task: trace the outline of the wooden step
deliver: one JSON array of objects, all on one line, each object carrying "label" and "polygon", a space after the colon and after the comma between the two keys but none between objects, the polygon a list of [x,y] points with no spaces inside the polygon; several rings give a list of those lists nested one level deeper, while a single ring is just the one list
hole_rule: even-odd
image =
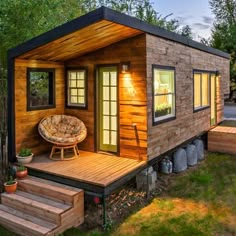
[{"label": "wooden step", "polygon": [[15,194],[11,194],[3,193],[1,196],[3,206],[4,205],[15,209],[31,215],[48,221],[53,223],[60,224],[60,215],[67,210],[71,208],[70,206],[66,205],[62,207],[62,206],[51,204],[50,200],[45,198],[34,195],[29,193],[25,193],[17,190]]},{"label": "wooden step", "polygon": [[33,216],[22,212],[10,207],[6,206],[2,204],[0,204],[0,209],[1,213],[3,211],[10,214],[23,219],[44,227],[50,230],[56,229],[57,225],[44,220]]},{"label": "wooden step", "polygon": [[19,189],[26,192],[32,193],[39,196],[45,197],[49,199],[70,205],[74,205],[74,198],[78,193],[82,191],[81,189],[77,189],[67,186],[61,184],[57,184],[53,182],[44,180],[38,178],[32,177],[28,177],[28,178],[21,180],[19,180],[18,185],[18,189]]},{"label": "wooden step", "polygon": [[11,231],[23,236],[40,236],[49,235],[52,229],[45,226],[40,225],[31,221],[25,219],[21,216],[14,215],[8,212],[1,209],[0,210],[0,224]]}]

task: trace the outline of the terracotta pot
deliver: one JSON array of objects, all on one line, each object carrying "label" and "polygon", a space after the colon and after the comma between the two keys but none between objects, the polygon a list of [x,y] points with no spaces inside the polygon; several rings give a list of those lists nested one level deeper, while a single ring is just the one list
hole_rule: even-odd
[{"label": "terracotta pot", "polygon": [[22,171],[18,171],[16,172],[16,176],[18,179],[22,179],[27,176],[28,172],[28,170],[26,169]]},{"label": "terracotta pot", "polygon": [[14,183],[10,185],[9,185],[6,183],[4,183],[4,187],[6,192],[9,194],[15,193],[17,188],[17,181],[14,181]]},{"label": "terracotta pot", "polygon": [[17,154],[16,156],[18,163],[22,165],[27,164],[31,162],[33,157],[33,154],[32,154],[29,156],[24,157],[20,156]]}]

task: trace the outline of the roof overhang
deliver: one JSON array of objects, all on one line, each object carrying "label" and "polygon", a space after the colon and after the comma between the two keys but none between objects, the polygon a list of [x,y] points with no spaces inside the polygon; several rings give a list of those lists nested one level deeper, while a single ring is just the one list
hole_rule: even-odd
[{"label": "roof overhang", "polygon": [[151,34],[160,37],[203,51],[222,57],[229,59],[230,55],[221,51],[202,44],[175,33],[171,32],[159,27],[149,24],[138,19],[110,9],[105,7],[102,7],[98,9],[80,17],[55,28],[52,30],[30,40],[10,50],[8,56],[11,58],[36,59],[34,60],[64,61],[88,53],[124,39],[140,34],[145,33]]}]

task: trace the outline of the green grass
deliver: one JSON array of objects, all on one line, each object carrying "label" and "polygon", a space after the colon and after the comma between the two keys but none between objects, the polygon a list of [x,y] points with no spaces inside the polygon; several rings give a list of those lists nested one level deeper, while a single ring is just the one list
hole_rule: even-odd
[{"label": "green grass", "polygon": [[211,235],[236,235],[236,156],[221,154],[209,153],[206,160],[200,163],[199,167],[194,170],[189,170],[186,174],[176,176],[165,195],[159,198],[155,198],[152,203],[138,212],[132,215],[121,224],[117,229],[112,232],[112,235],[126,235],[149,236],[179,235],[183,236],[192,235],[206,236]]},{"label": "green grass", "polygon": [[0,235],[3,236],[16,236],[16,234],[10,232],[4,228],[3,229],[0,225]]},{"label": "green grass", "polygon": [[[236,235],[236,156],[232,156],[224,154],[209,153],[207,157],[197,168],[191,169],[180,175],[173,175],[171,183],[167,191],[163,195],[152,200],[150,204],[125,219],[121,225],[113,225],[113,230],[105,234],[97,231],[89,232],[82,232],[77,229],[71,229],[62,234],[64,236],[99,236],[103,235],[124,236],[128,235],[147,236],[163,236],[167,235],[176,236],[187,236],[191,235],[195,236],[224,235]],[[0,228],[0,235],[12,235],[7,233],[3,234]]]}]

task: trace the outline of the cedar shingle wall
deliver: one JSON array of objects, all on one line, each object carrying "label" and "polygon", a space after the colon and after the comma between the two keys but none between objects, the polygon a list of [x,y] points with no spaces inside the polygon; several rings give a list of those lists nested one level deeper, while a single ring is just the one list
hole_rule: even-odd
[{"label": "cedar shingle wall", "polygon": [[[171,149],[185,141],[204,131],[207,131],[210,127],[210,107],[209,109],[193,113],[193,69],[219,71],[221,75],[218,83],[219,85],[217,91],[217,122],[221,121],[223,117],[223,110],[224,94],[229,94],[229,60],[204,52],[167,40],[162,39],[148,34],[146,38],[147,50],[147,78],[148,108],[148,159],[151,159]],[[152,64],[155,64],[175,67],[176,71],[176,120],[170,121],[165,123],[152,126]]]},{"label": "cedar shingle wall", "polygon": [[[64,114],[64,67],[63,63],[59,63],[43,61],[16,59],[15,62],[15,126],[16,148],[16,152],[18,152],[20,148],[24,147],[31,148],[34,154],[39,154],[50,150],[51,145],[50,145],[41,138],[38,133],[37,126],[39,122],[43,117],[55,114]],[[27,67],[34,68],[55,68],[56,88],[56,108],[50,109],[39,110],[31,111],[27,111],[26,107],[27,95]]]}]

